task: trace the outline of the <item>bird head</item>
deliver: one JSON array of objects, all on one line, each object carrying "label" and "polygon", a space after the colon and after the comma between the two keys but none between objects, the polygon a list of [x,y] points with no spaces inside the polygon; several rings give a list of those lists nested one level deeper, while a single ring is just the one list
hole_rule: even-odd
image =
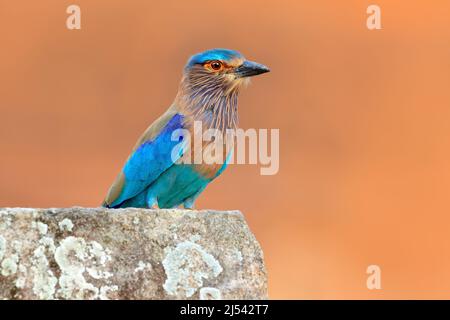
[{"label": "bird head", "polygon": [[222,130],[226,128],[235,128],[238,122],[237,105],[237,100],[240,88],[249,82],[250,77],[271,71],[266,66],[245,59],[243,55],[236,51],[225,49],[214,49],[193,55],[188,61],[184,69],[183,77],[180,86],[175,102],[175,105],[193,114],[195,119],[203,121],[207,126]]},{"label": "bird head", "polygon": [[246,59],[243,55],[236,51],[227,49],[212,49],[193,55],[188,61],[184,70],[184,78],[192,90],[205,90],[205,88],[214,88],[225,93],[230,93],[238,89],[249,82],[250,77],[264,73],[269,72],[269,68],[263,65]]}]

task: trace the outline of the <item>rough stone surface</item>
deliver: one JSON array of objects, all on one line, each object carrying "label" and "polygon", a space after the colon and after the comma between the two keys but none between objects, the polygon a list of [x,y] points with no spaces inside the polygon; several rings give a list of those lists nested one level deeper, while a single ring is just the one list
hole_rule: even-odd
[{"label": "rough stone surface", "polygon": [[87,208],[42,209],[6,208],[0,210],[0,299],[263,299],[267,298],[267,279],[261,248],[248,227],[241,213],[237,211],[213,211],[121,209]]}]

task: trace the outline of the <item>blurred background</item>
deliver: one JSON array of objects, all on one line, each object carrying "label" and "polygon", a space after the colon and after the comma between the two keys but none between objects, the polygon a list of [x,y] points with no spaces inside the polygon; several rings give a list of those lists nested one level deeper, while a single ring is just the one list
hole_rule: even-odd
[{"label": "blurred background", "polygon": [[[255,1],[245,0],[237,2],[210,1],[79,0],[75,2],[62,0],[0,0],[0,206],[43,207],[98,206],[139,136],[170,104],[175,95],[183,66],[191,54],[211,48],[222,47],[239,50],[248,58],[268,65],[273,72],[254,79],[252,84],[240,97],[240,127],[245,128],[280,128],[280,172],[273,176],[261,176],[256,165],[233,165],[204,192],[197,203],[197,208],[240,209],[263,248],[269,276],[269,296],[274,299],[375,298],[450,298],[450,169],[450,1],[422,1],[378,0],[374,2],[381,7],[382,30],[369,31],[366,26],[366,8],[373,1]],[[68,30],[66,7],[75,3],[81,7],[81,30]],[[371,263],[381,267],[381,290],[368,290],[366,269]]]}]

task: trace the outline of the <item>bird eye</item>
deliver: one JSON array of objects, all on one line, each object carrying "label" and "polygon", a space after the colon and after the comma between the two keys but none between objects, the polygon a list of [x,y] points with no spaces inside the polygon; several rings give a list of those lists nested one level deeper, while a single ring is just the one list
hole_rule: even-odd
[{"label": "bird eye", "polygon": [[218,71],[222,69],[223,67],[223,66],[222,62],[218,61],[219,60],[215,60],[210,62],[207,64],[207,67],[214,71]]}]

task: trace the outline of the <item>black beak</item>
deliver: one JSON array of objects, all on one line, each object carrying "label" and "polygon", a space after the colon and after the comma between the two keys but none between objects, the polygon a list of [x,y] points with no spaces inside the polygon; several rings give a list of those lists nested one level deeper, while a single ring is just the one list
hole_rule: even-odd
[{"label": "black beak", "polygon": [[257,75],[268,72],[271,70],[269,68],[261,64],[255,62],[249,61],[245,61],[243,64],[235,69],[235,74],[240,77],[248,77]]}]

